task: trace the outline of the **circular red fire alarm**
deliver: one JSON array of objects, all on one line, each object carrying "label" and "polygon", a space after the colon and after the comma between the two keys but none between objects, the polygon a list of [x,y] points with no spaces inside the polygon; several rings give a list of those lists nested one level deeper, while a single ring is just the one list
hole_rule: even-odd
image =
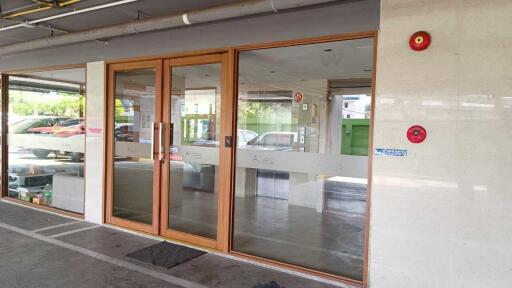
[{"label": "circular red fire alarm", "polygon": [[431,38],[430,34],[424,31],[419,31],[411,35],[409,42],[410,48],[416,51],[419,51],[424,50],[428,48],[431,42]]},{"label": "circular red fire alarm", "polygon": [[427,136],[427,132],[425,128],[421,126],[417,125],[413,125],[415,126],[411,126],[407,131],[407,137],[410,142],[415,143],[419,143],[423,142],[426,138]]}]

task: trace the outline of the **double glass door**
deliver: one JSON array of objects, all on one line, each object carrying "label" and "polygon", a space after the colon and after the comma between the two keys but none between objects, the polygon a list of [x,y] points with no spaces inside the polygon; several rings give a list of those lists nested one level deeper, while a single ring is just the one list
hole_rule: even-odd
[{"label": "double glass door", "polygon": [[149,233],[156,234],[212,248],[222,249],[225,241],[221,241],[227,232],[223,214],[219,208],[225,198],[224,191],[229,191],[229,183],[223,180],[228,178],[229,169],[221,169],[231,164],[230,147],[225,147],[223,139],[232,135],[231,131],[222,127],[230,127],[231,118],[225,115],[224,110],[231,111],[226,88],[226,68],[227,54],[214,54],[192,57],[114,64],[109,65],[109,111],[108,115],[109,131],[109,142],[107,178],[107,201],[106,222]]}]

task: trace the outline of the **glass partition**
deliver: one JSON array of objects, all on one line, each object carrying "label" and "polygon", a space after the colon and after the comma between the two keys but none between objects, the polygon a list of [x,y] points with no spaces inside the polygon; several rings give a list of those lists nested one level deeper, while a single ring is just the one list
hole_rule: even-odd
[{"label": "glass partition", "polygon": [[344,277],[362,281],[363,276],[368,177],[368,155],[370,131],[372,66],[373,60],[373,38],[247,51],[239,53],[238,114],[233,235],[232,250]]},{"label": "glass partition", "polygon": [[155,125],[155,105],[156,91],[155,84],[156,74],[155,69],[139,69],[127,71],[119,71],[115,73],[115,82],[114,115],[114,156],[113,199],[113,207],[112,216],[128,220],[151,225],[153,216],[153,187],[154,163],[152,147]]},{"label": "glass partition", "polygon": [[84,166],[83,162],[85,143],[85,69],[79,68],[54,71],[40,72],[18,76],[9,75],[8,100],[8,190],[6,194],[10,197],[35,204],[49,206],[77,213],[83,213],[84,205]]},{"label": "glass partition", "polygon": [[172,140],[170,149],[169,198],[169,229],[217,240],[218,201],[219,147],[220,133],[221,75],[221,63],[214,63],[176,67],[172,67],[171,72],[172,89],[170,106],[171,110]]}]

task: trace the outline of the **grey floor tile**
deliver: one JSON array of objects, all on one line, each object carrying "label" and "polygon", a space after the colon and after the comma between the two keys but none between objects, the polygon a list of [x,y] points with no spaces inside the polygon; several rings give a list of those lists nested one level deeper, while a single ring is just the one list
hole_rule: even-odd
[{"label": "grey floor tile", "polygon": [[252,288],[259,284],[273,281],[282,287],[291,288],[325,288],[336,287],[291,274],[269,269],[248,263],[231,259],[213,254],[206,254],[175,267],[169,270],[171,275],[186,279],[192,281],[211,287],[230,287],[234,288],[245,287]]},{"label": "grey floor tile", "polygon": [[68,232],[78,229],[80,229],[88,227],[96,226],[96,224],[91,223],[83,221],[76,221],[78,222],[69,225],[58,227],[51,229],[44,230],[36,233],[46,236],[49,236],[56,235],[61,233]]},{"label": "grey floor tile", "polygon": [[162,280],[154,278],[145,274],[95,259],[74,251],[41,241],[0,228],[0,237],[2,241],[0,248],[0,282],[2,287],[17,288],[41,288],[70,287],[74,288],[123,287],[127,288],[136,287],[178,287]]},{"label": "grey floor tile", "polygon": [[51,226],[65,223],[74,221],[78,221],[77,220],[59,216],[41,211],[24,207],[17,205],[0,201],[0,222],[1,222],[20,228],[28,230],[33,230]]},{"label": "grey floor tile", "polygon": [[59,240],[73,244],[96,252],[120,259],[125,259],[127,254],[131,253],[140,249],[159,243],[159,241],[132,234],[106,227],[100,227],[93,229],[79,232],[61,237],[59,237]]}]

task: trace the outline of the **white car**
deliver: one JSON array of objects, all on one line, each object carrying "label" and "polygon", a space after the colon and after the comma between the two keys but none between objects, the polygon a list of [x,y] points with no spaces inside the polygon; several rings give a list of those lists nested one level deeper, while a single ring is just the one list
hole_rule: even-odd
[{"label": "white car", "polygon": [[[250,141],[258,137],[258,134],[252,131],[243,129],[238,129],[237,132],[237,142],[239,146],[241,146],[245,145]],[[216,147],[220,144],[218,140],[214,140],[198,139],[191,145],[198,146],[205,146]]]},{"label": "white car", "polygon": [[287,151],[292,150],[297,143],[297,132],[265,132],[258,137],[248,141],[245,147],[251,149],[272,150]]}]

